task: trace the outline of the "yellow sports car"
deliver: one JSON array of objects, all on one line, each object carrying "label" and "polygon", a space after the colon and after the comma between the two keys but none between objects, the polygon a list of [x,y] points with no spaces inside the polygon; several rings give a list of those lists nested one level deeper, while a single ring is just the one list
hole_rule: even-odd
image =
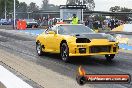
[{"label": "yellow sports car", "polygon": [[36,49],[39,56],[43,55],[43,52],[59,53],[63,61],[67,62],[69,61],[71,56],[81,56],[98,55],[105,55],[106,59],[111,61],[118,52],[118,43],[111,35],[100,33],[96,33],[91,29],[81,24],[75,24],[77,25],[69,24],[58,24],[47,30],[41,34],[36,38]]}]

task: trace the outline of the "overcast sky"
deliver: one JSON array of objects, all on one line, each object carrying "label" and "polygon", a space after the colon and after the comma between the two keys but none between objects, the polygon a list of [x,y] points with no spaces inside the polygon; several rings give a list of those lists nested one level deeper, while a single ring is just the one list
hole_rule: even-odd
[{"label": "overcast sky", "polygon": [[[109,11],[109,8],[113,6],[118,6],[131,8],[132,10],[132,0],[94,0],[95,2],[95,11]],[[49,0],[49,3],[57,5],[62,5],[66,4],[66,0]],[[41,6],[42,2],[42,0],[20,0],[18,1],[25,2],[28,4],[31,2],[33,2],[37,3],[38,6]]]}]

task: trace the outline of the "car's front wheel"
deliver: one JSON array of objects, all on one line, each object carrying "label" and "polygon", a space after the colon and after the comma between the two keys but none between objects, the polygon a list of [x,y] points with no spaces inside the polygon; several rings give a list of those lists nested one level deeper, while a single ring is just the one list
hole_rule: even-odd
[{"label": "car's front wheel", "polygon": [[67,43],[62,43],[60,48],[60,52],[61,58],[64,62],[69,62],[69,49]]},{"label": "car's front wheel", "polygon": [[111,54],[109,55],[105,55],[107,61],[112,61],[112,60],[115,56],[115,54]]},{"label": "car's front wheel", "polygon": [[38,55],[41,56],[43,55],[42,47],[40,43],[36,43],[36,50]]}]

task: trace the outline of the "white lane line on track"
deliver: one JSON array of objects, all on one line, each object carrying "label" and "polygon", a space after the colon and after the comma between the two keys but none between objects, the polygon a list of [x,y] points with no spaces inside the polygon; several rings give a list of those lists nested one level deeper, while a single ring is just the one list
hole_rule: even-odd
[{"label": "white lane line on track", "polygon": [[28,84],[22,80],[12,73],[6,69],[2,66],[0,64],[0,82],[5,85],[6,88],[34,88],[32,87]]}]

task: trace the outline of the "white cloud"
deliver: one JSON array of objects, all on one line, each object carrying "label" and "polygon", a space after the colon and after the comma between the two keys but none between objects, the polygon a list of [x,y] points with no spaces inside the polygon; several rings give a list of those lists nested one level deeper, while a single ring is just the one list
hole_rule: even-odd
[{"label": "white cloud", "polygon": [[50,3],[58,5],[65,5],[67,0],[49,0],[49,4]]},{"label": "white cloud", "polygon": [[[68,0],[49,0],[49,3],[57,5],[62,5],[66,4],[66,1]],[[30,2],[34,2],[39,6],[43,5],[42,4],[42,0],[18,0],[21,2],[26,2],[28,4],[32,3]]]},{"label": "white cloud", "polygon": [[132,8],[132,0],[95,0],[95,12],[96,10],[100,11],[98,10],[103,11],[109,11],[109,8],[115,6],[119,6],[123,7]]}]

